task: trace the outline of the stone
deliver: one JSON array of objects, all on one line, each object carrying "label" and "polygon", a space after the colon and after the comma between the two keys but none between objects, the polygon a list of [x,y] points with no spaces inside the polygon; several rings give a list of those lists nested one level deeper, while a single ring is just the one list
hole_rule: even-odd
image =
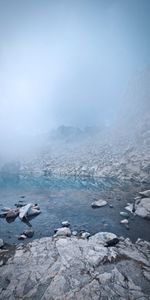
[{"label": "stone", "polygon": [[63,227],[69,227],[70,225],[69,221],[63,221],[62,224]]},{"label": "stone", "polygon": [[142,198],[140,202],[137,204],[136,202],[135,209],[135,214],[144,218],[150,218],[150,198]]},{"label": "stone", "polygon": [[66,227],[64,227],[56,229],[56,233],[55,233],[54,237],[63,236],[70,237],[71,236],[71,232],[70,228]]},{"label": "stone", "polygon": [[126,219],[124,219],[119,222],[122,224],[128,224],[130,222]]},{"label": "stone", "polygon": [[91,204],[92,208],[97,208],[102,207],[107,205],[107,201],[105,200],[100,200],[102,199],[98,200],[95,201]]},{"label": "stone", "polygon": [[120,212],[120,215],[127,218],[129,217],[129,214],[126,212]]},{"label": "stone", "polygon": [[79,235],[78,234],[78,232],[74,230],[73,232],[72,230],[72,235],[75,236]]},{"label": "stone", "polygon": [[24,234],[21,234],[18,238],[18,240],[23,240],[27,238],[28,237]]},{"label": "stone", "polygon": [[34,234],[34,230],[32,229],[28,229],[23,232],[23,233],[26,237],[31,238],[32,238]]},{"label": "stone", "polygon": [[90,237],[90,233],[88,232],[84,232],[81,234],[81,238],[86,239]]},{"label": "stone", "polygon": [[142,198],[147,198],[145,197],[150,198],[150,190],[146,190],[142,192],[139,192],[140,196],[142,196]]}]

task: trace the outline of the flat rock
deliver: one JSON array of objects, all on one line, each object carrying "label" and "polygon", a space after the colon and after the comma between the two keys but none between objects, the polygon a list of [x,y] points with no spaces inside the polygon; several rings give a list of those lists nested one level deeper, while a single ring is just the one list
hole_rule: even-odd
[{"label": "flat rock", "polygon": [[107,201],[105,200],[100,200],[102,199],[98,200],[95,201],[91,204],[92,208],[97,208],[102,207],[107,205]]}]

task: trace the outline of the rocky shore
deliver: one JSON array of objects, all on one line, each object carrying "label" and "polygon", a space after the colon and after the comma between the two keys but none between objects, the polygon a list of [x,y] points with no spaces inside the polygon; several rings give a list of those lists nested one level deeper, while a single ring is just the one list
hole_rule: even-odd
[{"label": "rocky shore", "polygon": [[113,233],[102,232],[94,235],[87,239],[79,238],[73,236],[69,237],[50,237],[39,239],[25,245],[19,245],[9,256],[6,249],[1,248],[0,253],[1,260],[0,275],[0,300],[17,300],[21,299],[40,300],[95,299],[120,299],[125,300],[129,299],[133,300],[138,299],[143,300],[150,299],[150,243],[139,239],[134,245],[129,239],[119,238],[119,243],[111,247],[106,247],[106,242],[116,237]]}]

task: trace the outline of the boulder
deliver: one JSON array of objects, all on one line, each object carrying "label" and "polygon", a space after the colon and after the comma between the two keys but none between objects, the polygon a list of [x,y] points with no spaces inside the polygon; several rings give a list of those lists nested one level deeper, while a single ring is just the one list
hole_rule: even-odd
[{"label": "boulder", "polygon": [[91,204],[92,208],[97,208],[102,207],[107,205],[107,201],[105,200],[99,199],[101,200],[97,200],[95,201]]},{"label": "boulder", "polygon": [[142,198],[140,202],[139,203],[135,205],[135,211],[136,215],[140,216],[144,218],[150,218],[150,198]]},{"label": "boulder", "polygon": [[56,229],[56,232],[54,236],[56,237],[60,236],[64,236],[69,237],[71,236],[71,232],[70,228],[66,227],[64,227]]},{"label": "boulder", "polygon": [[150,190],[146,190],[142,192],[139,192],[140,196],[142,196],[142,198],[146,198],[144,197],[150,198]]}]

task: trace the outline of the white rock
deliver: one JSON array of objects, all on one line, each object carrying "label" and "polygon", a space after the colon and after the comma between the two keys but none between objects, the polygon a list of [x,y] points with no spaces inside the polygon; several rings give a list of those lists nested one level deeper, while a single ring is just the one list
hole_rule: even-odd
[{"label": "white rock", "polygon": [[66,236],[70,237],[71,235],[71,230],[67,227],[61,227],[63,228],[58,228],[55,235],[54,234],[55,237],[60,236]]},{"label": "white rock", "polygon": [[69,227],[70,225],[69,221],[63,221],[62,224],[63,227]]},{"label": "white rock", "polygon": [[122,224],[128,224],[130,222],[126,219],[124,219],[119,222]]},{"label": "white rock", "polygon": [[72,231],[72,234],[73,236],[77,236],[78,232],[76,231]]},{"label": "white rock", "polygon": [[106,205],[107,205],[107,201],[105,200],[99,199],[101,200],[97,200],[95,201],[90,205],[94,208],[97,208],[102,207]]},{"label": "white rock", "polygon": [[144,217],[150,218],[150,198],[142,198],[139,204],[136,205],[136,209],[135,213],[140,216],[146,218]]},{"label": "white rock", "polygon": [[85,239],[90,237],[90,233],[88,232],[84,232],[81,234],[81,238]]}]

